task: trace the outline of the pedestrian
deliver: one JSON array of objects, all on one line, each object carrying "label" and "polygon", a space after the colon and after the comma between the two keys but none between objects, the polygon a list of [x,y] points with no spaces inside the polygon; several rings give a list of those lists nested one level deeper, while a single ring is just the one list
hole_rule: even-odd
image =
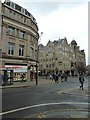
[{"label": "pedestrian", "polygon": [[80,87],[83,91],[83,84],[85,80],[83,73],[80,73],[79,78],[80,83]]},{"label": "pedestrian", "polygon": [[5,73],[6,74],[2,75],[3,83],[4,86],[8,84],[8,75]]},{"label": "pedestrian", "polygon": [[46,80],[48,77],[48,73],[46,73]]},{"label": "pedestrian", "polygon": [[52,74],[50,74],[50,80],[52,80]]},{"label": "pedestrian", "polygon": [[54,80],[55,82],[55,74],[53,72],[52,77],[52,82]]},{"label": "pedestrian", "polygon": [[67,75],[68,74],[64,73],[64,80],[67,81]]},{"label": "pedestrian", "polygon": [[26,81],[24,81],[25,75],[24,74],[21,74],[21,83]]},{"label": "pedestrian", "polygon": [[56,73],[55,78],[55,82],[59,83],[57,82],[59,82],[58,73]]},{"label": "pedestrian", "polygon": [[61,72],[61,82],[63,82],[64,76],[63,72],[62,74]]}]

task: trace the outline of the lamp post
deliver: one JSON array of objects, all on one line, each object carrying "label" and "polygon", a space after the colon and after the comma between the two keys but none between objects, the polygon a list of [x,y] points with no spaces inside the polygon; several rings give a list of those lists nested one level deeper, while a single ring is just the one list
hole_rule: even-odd
[{"label": "lamp post", "polygon": [[39,44],[41,40],[41,37],[43,33],[42,31],[41,33],[38,40],[37,50],[37,54],[36,58],[37,56],[36,61],[36,85],[38,85],[38,63],[37,65],[38,61],[38,56],[39,48]]}]

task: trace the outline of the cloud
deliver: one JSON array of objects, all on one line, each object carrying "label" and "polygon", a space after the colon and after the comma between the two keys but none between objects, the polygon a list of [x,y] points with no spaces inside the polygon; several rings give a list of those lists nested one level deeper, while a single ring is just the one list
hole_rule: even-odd
[{"label": "cloud", "polygon": [[27,9],[36,19],[39,29],[39,33],[43,32],[43,34],[41,39],[41,43],[45,45],[46,45],[49,39],[53,41],[54,40],[61,38],[66,37],[69,43],[70,43],[73,38],[76,40],[81,49],[85,49],[86,56],[87,60],[85,61],[88,61],[88,26],[88,1],[86,0],[79,0],[79,3],[78,0],[49,0],[49,2],[46,0],[36,0],[38,1],[32,0],[34,1],[30,0],[11,0],[13,1]]},{"label": "cloud", "polygon": [[[44,33],[45,30],[45,34],[46,32],[52,39],[52,36],[51,37],[50,34],[52,35],[52,32],[55,34],[56,32],[58,35],[58,32],[61,36],[72,37],[72,39],[79,36],[80,37],[82,36],[82,32],[85,31],[86,35],[87,27],[88,18],[87,11],[87,6],[83,7],[85,6],[79,6],[74,8],[67,10],[69,9],[65,9],[63,10],[60,8],[52,12],[48,15],[44,16],[40,16],[38,17],[37,15],[37,19],[40,30],[42,29]],[[46,34],[44,35],[46,36]]]},{"label": "cloud", "polygon": [[50,38],[53,42],[53,40],[61,38],[65,36],[67,38],[68,42],[72,42],[70,41],[74,38],[77,42],[81,49],[85,49],[86,57],[87,60],[88,58],[88,48],[87,50],[88,46],[88,5],[86,4],[79,4],[75,6],[68,9],[68,7],[65,8],[64,5],[62,8],[61,6],[57,9],[53,11],[52,11],[47,15],[40,16],[36,16],[37,18],[38,25],[39,27],[39,31],[43,31],[43,33],[44,33],[42,37],[41,42],[41,44],[42,42],[45,46],[48,41]]}]

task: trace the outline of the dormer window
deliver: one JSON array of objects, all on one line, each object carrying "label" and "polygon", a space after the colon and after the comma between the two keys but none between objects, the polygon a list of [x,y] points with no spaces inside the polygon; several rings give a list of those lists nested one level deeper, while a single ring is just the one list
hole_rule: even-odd
[{"label": "dormer window", "polygon": [[11,1],[10,6],[13,8],[15,8],[15,4],[12,2]]},{"label": "dormer window", "polygon": [[21,8],[21,12],[25,14],[25,9],[23,8]]},{"label": "dormer window", "polygon": [[15,4],[15,9],[21,12],[21,7],[19,5]]}]

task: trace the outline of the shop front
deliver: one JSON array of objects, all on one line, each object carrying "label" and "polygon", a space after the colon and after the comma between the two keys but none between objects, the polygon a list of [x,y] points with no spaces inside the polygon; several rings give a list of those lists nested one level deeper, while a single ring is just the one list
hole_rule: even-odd
[{"label": "shop front", "polygon": [[27,80],[27,65],[19,65],[15,64],[17,65],[5,65],[6,68],[12,68],[13,70],[13,81],[21,81],[21,75],[24,74],[25,75],[24,80]]},{"label": "shop front", "polygon": [[8,85],[12,85],[13,83],[13,69],[9,68],[10,69],[4,68],[1,69],[2,73],[2,85],[4,86]]}]

